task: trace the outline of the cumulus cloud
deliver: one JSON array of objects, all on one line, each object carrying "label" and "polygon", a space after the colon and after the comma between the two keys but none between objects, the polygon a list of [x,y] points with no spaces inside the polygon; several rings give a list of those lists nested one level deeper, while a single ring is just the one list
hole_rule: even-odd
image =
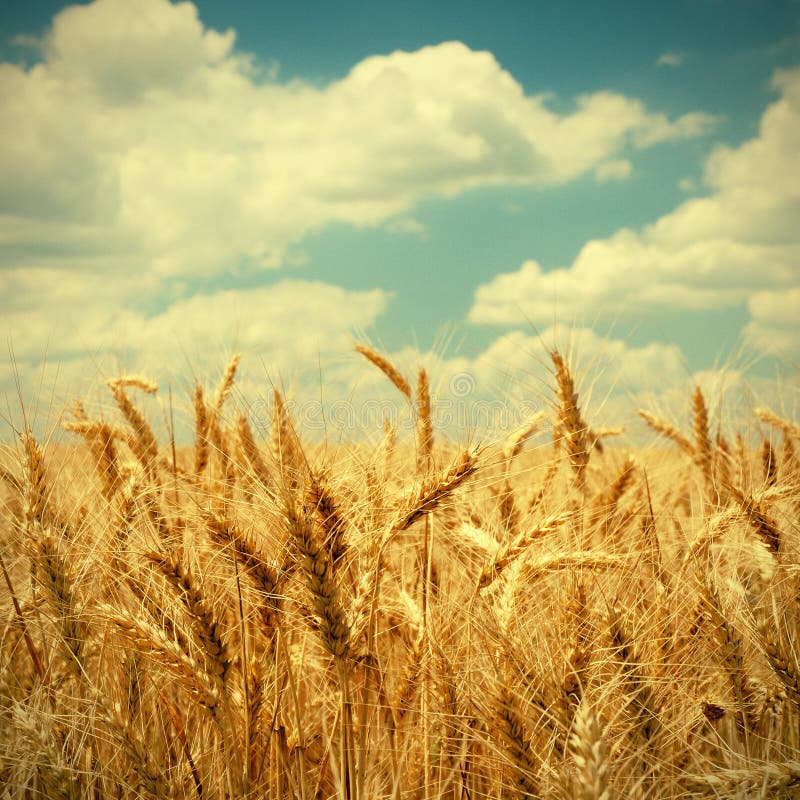
[{"label": "cumulus cloud", "polygon": [[320,349],[346,346],[344,330],[369,326],[390,301],[386,291],[354,292],[323,284],[290,282],[220,293],[209,290],[232,277],[236,285],[262,285],[258,272],[302,262],[301,239],[335,222],[358,227],[382,225],[397,234],[425,236],[413,210],[427,196],[450,197],[475,187],[505,184],[556,185],[595,171],[599,180],[625,178],[635,150],[706,133],[714,120],[696,111],[674,119],[650,110],[638,100],[608,91],[579,96],[567,113],[551,111],[546,94],[531,94],[487,52],[477,52],[457,42],[365,58],[339,79],[321,86],[298,79],[282,83],[251,55],[237,50],[235,32],[205,28],[193,3],[162,0],[99,0],[62,9],[36,45],[39,61],[32,66],[0,62],[0,284],[3,306],[0,334],[13,343],[21,368],[29,373],[45,356],[69,375],[94,374],[107,356],[120,364],[159,364],[165,343],[188,342],[225,349],[232,335],[245,344],[269,346],[269,359],[287,369]]},{"label": "cumulus cloud", "polygon": [[235,51],[235,33],[205,29],[192,3],[171,4],[165,0],[97,0],[91,4],[66,8],[56,15],[42,45],[42,61],[29,69],[7,63],[0,65],[0,117],[5,135],[0,159],[0,212],[13,230],[0,258],[6,265],[22,251],[37,254],[39,224],[46,219],[52,240],[67,241],[77,253],[101,251],[112,258],[120,249],[163,277],[280,265],[291,243],[331,222],[373,226],[404,215],[425,195],[452,195],[475,186],[500,183],[558,183],[574,179],[629,146],[639,148],[705,133],[712,119],[694,112],[674,120],[647,110],[640,101],[609,92],[580,96],[572,112],[561,115],[548,110],[545,95],[529,95],[489,52],[476,52],[457,42],[366,58],[341,79],[319,88],[298,80],[283,84],[259,79],[252,56]]},{"label": "cumulus cloud", "polygon": [[[17,273],[2,288],[13,287],[18,298],[24,297],[26,287],[44,286],[35,305],[20,300],[5,316],[25,398],[50,390],[62,401],[86,391],[121,372],[144,372],[158,381],[184,381],[193,369],[202,375],[224,361],[232,348],[243,354],[260,373],[262,394],[267,389],[265,372],[276,382],[297,380],[315,374],[320,360],[339,359],[350,347],[356,330],[371,326],[388,305],[390,295],[382,290],[354,291],[316,281],[284,280],[267,287],[198,293],[166,301],[163,309],[156,312],[120,302],[119,294],[134,295],[139,285],[137,278],[93,292],[94,304],[80,302],[93,276],[58,284],[59,276]],[[39,392],[31,390],[39,382]]]},{"label": "cumulus cloud", "polygon": [[[767,300],[756,295],[767,286],[790,304],[800,280],[800,126],[800,69],[777,72],[772,83],[781,95],[764,112],[757,136],[737,147],[716,147],[706,162],[703,179],[709,195],[688,200],[642,230],[621,229],[608,238],[587,242],[571,266],[546,271],[534,260],[526,261],[516,272],[502,274],[477,289],[469,320],[476,323],[517,324],[524,313],[537,324],[549,321],[556,306],[562,319],[619,318],[655,311],[724,309],[742,306],[750,300],[749,309],[756,317]],[[796,305],[793,318],[800,317]]]},{"label": "cumulus cloud", "polygon": [[748,300],[748,308],[751,319],[745,329],[746,338],[758,351],[773,353],[796,360],[800,358],[800,285],[786,291],[776,291],[766,290],[755,292]]},{"label": "cumulus cloud", "polygon": [[611,180],[620,180],[628,178],[632,172],[633,166],[629,159],[614,159],[602,162],[595,167],[595,176],[598,181],[602,183]]}]

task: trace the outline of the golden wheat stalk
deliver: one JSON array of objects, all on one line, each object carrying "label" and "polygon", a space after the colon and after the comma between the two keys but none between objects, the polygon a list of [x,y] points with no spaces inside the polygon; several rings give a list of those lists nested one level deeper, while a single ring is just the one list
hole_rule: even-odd
[{"label": "golden wheat stalk", "polygon": [[150,477],[154,477],[158,458],[158,444],[151,427],[142,413],[133,403],[124,390],[124,385],[113,381],[108,382],[117,405],[132,429],[134,435],[127,440],[135,456]]},{"label": "golden wheat stalk", "polygon": [[271,492],[275,486],[268,467],[254,438],[247,413],[242,413],[239,418],[237,429],[239,441],[242,451],[254,474],[261,486]]},{"label": "golden wheat stalk", "polygon": [[330,653],[341,663],[348,655],[350,648],[350,628],[345,610],[342,604],[339,589],[334,580],[332,560],[330,554],[320,541],[305,514],[288,502],[285,513],[290,535],[301,558],[302,566],[306,576],[306,584],[312,596],[312,608],[321,640]]},{"label": "golden wheat stalk", "polygon": [[429,383],[427,373],[424,368],[420,368],[418,376],[416,404],[417,418],[416,422],[417,444],[417,468],[420,473],[427,473],[433,466],[433,430],[431,414],[431,400]]},{"label": "golden wheat stalk", "polygon": [[682,452],[694,458],[694,448],[690,441],[675,427],[665,420],[643,409],[638,409],[637,413],[647,424],[650,428],[666,437],[678,445]]},{"label": "golden wheat stalk", "polygon": [[409,383],[387,358],[383,356],[375,350],[364,345],[358,344],[354,349],[361,354],[381,371],[406,398],[412,404],[412,391]]},{"label": "golden wheat stalk", "polygon": [[785,418],[781,417],[770,409],[765,407],[758,407],[753,411],[759,419],[766,424],[779,428],[788,436],[800,439],[800,425]]},{"label": "golden wheat stalk", "polygon": [[534,435],[539,431],[546,417],[545,412],[536,412],[507,436],[502,446],[502,451],[504,459],[508,462],[514,459],[521,451],[525,443]]},{"label": "golden wheat stalk", "polygon": [[144,619],[133,617],[108,604],[99,604],[98,611],[136,651],[168,671],[203,706],[212,711],[217,707],[220,697],[214,682],[200,663],[190,655],[161,629]]},{"label": "golden wheat stalk", "polygon": [[608,781],[608,748],[600,722],[590,705],[585,701],[579,706],[571,739],[571,747],[577,772],[577,793],[574,800],[609,800],[610,796]]},{"label": "golden wheat stalk", "polygon": [[398,532],[406,529],[428,512],[436,508],[440,502],[450,495],[478,470],[478,461],[477,454],[469,450],[464,450],[447,471],[439,475],[426,479],[418,489],[403,499],[397,508],[390,527],[392,532]]},{"label": "golden wheat stalk", "polygon": [[520,534],[506,545],[499,548],[494,557],[483,569],[479,578],[479,588],[484,589],[493,583],[509,565],[526,552],[533,542],[557,530],[569,519],[569,514],[561,513],[546,518],[533,528]]},{"label": "golden wheat stalk", "polygon": [[144,553],[144,558],[159,572],[176,592],[191,620],[191,631],[205,656],[207,672],[219,682],[221,687],[225,686],[233,663],[233,659],[224,635],[225,621],[215,608],[202,581],[187,568],[178,557],[153,551]]},{"label": "golden wheat stalk", "polygon": [[559,403],[558,414],[559,425],[564,434],[567,454],[579,486],[583,485],[590,454],[587,435],[588,427],[581,416],[578,404],[578,396],[575,390],[573,375],[560,353],[554,350],[550,355],[555,368],[555,373]]}]

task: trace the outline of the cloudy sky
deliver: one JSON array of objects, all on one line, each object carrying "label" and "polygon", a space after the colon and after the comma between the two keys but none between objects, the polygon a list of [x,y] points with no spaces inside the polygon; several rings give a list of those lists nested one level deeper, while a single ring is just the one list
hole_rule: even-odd
[{"label": "cloudy sky", "polygon": [[[241,350],[251,390],[264,392],[271,381],[327,403],[376,390],[378,378],[351,352],[354,340],[367,338],[412,371],[421,362],[435,369],[437,393],[523,399],[540,390],[541,353],[555,344],[572,352],[587,374],[583,395],[601,410],[650,395],[683,397],[693,381],[746,374],[751,387],[779,372],[796,387],[800,345],[800,5],[796,0],[671,0],[663,3],[569,2],[254,3],[234,0],[98,0],[84,5],[8,0],[0,9],[0,330],[12,349],[25,401],[47,407],[120,371],[143,371],[184,394],[195,374],[212,381],[230,351]],[[0,359],[0,388],[12,418],[18,405],[11,358]]]}]

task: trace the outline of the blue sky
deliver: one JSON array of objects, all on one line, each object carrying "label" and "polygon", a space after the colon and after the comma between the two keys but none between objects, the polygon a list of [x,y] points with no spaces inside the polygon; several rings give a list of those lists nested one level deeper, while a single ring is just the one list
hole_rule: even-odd
[{"label": "blue sky", "polygon": [[[682,392],[686,381],[706,379],[733,356],[765,375],[779,364],[797,377],[800,276],[800,3],[703,0],[664,3],[304,4],[99,0],[78,8],[43,1],[4,4],[0,12],[0,118],[5,144],[0,160],[0,321],[27,386],[61,384],[67,393],[118,368],[167,373],[165,363],[208,373],[236,346],[302,392],[313,392],[318,363],[330,364],[330,393],[351,391],[357,367],[345,358],[354,335],[366,334],[409,366],[421,360],[447,373],[465,371],[497,385],[508,372],[523,382],[545,339],[569,338],[591,363],[611,360],[608,395],[640,396],[644,368],[658,373],[650,390]],[[4,392],[14,387],[10,366],[0,376]]]}]

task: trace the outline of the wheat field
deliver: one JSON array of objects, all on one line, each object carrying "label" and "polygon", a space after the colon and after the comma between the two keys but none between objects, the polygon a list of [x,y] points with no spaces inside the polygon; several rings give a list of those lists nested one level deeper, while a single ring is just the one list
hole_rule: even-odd
[{"label": "wheat field", "polygon": [[478,800],[482,798],[788,798],[800,796],[800,459],[800,425],[757,407],[729,440],[709,421],[708,400],[698,387],[687,401],[692,413],[681,427],[641,409],[640,415],[658,436],[654,445],[629,452],[585,419],[569,360],[553,350],[547,411],[532,417],[500,443],[453,445],[435,429],[428,375],[404,376],[379,352],[360,346],[365,370],[381,369],[416,421],[412,441],[401,441],[391,424],[374,447],[359,441],[333,450],[303,439],[282,393],[274,391],[268,441],[262,441],[232,394],[240,358],[232,358],[215,389],[198,384],[192,400],[196,433],[193,448],[158,439],[139,402],[159,389],[144,377],[124,376],[107,383],[115,414],[93,420],[79,402],[65,419],[74,444],[50,446],[25,427],[2,455],[2,583],[0,593],[0,798],[264,798],[268,800]]}]

